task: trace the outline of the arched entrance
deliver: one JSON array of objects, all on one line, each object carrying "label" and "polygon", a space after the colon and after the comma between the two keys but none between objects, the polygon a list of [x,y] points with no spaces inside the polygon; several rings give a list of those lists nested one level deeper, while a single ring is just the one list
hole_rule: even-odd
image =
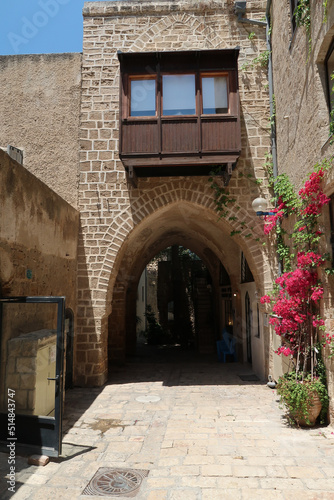
[{"label": "arched entrance", "polygon": [[[219,221],[216,213],[202,206],[189,203],[183,201],[166,206],[155,212],[145,219],[129,234],[120,251],[117,258],[118,270],[112,276],[109,287],[110,301],[112,311],[108,318],[108,356],[110,361],[123,362],[126,356],[135,352],[136,342],[136,304],[138,283],[143,270],[149,261],[159,252],[168,246],[179,245],[189,248],[200,257],[207,267],[212,277],[213,305],[213,311],[215,327],[215,341],[220,335],[222,328],[222,287],[220,281],[221,265],[225,269],[228,275],[232,297],[232,310],[228,312],[234,323],[234,333],[239,339],[238,343],[239,359],[243,359],[244,343],[242,337],[242,310],[239,290],[240,278],[240,260],[241,248],[230,235],[230,228],[225,221]],[[250,242],[248,248],[242,249],[249,254]],[[252,265],[252,257],[250,253],[250,265]],[[254,268],[254,276],[258,275]]]},{"label": "arched entrance", "polygon": [[213,309],[213,303],[212,278],[209,271],[201,259],[192,251],[179,245],[174,245],[165,249],[152,259],[145,268],[141,276],[137,292],[136,322],[137,326],[137,348],[139,343],[142,348],[143,344],[152,345],[177,345],[184,349],[197,350],[202,353],[214,349],[215,329],[215,315]]}]

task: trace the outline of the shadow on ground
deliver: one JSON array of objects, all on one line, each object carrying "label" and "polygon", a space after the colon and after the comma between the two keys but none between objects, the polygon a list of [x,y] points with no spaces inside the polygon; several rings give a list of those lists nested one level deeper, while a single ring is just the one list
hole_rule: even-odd
[{"label": "shadow on ground", "polygon": [[123,366],[110,365],[108,384],[132,383],[161,381],[164,386],[191,385],[224,385],[263,384],[253,372],[250,363],[242,364],[233,362],[233,357],[227,357],[227,363],[218,362],[217,353],[201,354],[192,348],[184,349],[178,345],[152,346],[142,343],[138,343],[135,355],[127,358]]}]

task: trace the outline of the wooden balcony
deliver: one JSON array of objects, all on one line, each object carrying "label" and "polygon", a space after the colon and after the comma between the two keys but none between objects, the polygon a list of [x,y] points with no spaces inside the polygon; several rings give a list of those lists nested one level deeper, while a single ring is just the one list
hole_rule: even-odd
[{"label": "wooden balcony", "polygon": [[[240,118],[237,67],[238,49],[228,50],[152,53],[141,54],[139,60],[133,53],[120,55],[121,69],[120,157],[126,169],[134,170],[137,176],[186,175],[208,175],[215,167],[235,164],[240,154],[241,148]],[[188,72],[193,71],[196,76],[196,82],[200,82],[201,71],[219,72],[224,71],[228,82],[228,109],[226,113],[202,114],[200,83],[196,83],[196,113],[191,115],[163,116],[160,92],[161,86],[161,76],[163,72],[180,72],[183,68],[182,61]],[[157,74],[157,107],[155,116],[132,116],[129,112],[129,75],[135,75],[143,72],[140,61],[145,68],[150,67],[150,75]]]}]

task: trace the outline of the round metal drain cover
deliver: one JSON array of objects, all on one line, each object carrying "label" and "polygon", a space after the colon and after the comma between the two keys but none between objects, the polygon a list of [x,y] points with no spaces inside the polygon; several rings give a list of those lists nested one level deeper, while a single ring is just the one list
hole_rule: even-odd
[{"label": "round metal drain cover", "polygon": [[147,476],[149,471],[136,469],[103,468],[99,468],[94,476],[86,487],[82,494],[84,495],[107,496],[116,496],[114,497],[125,496],[132,497],[137,494],[143,479],[143,478]]},{"label": "round metal drain cover", "polygon": [[151,395],[147,395],[145,396],[140,396],[136,398],[136,401],[145,403],[148,402],[157,402],[161,400],[162,399],[158,396]]}]

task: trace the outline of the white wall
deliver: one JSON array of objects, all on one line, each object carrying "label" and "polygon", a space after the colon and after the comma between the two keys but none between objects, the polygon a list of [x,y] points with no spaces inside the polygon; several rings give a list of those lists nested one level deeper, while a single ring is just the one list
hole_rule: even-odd
[{"label": "white wall", "polygon": [[245,301],[246,293],[248,292],[250,299],[250,305],[252,313],[252,326],[251,337],[252,359],[252,368],[254,372],[260,379],[265,380],[265,371],[264,348],[263,318],[263,314],[259,311],[260,336],[258,336],[258,326],[257,305],[258,301],[255,282],[240,284],[241,303],[242,309],[241,333],[243,345],[244,359],[239,361],[247,362],[247,353],[246,330],[246,318]]}]

